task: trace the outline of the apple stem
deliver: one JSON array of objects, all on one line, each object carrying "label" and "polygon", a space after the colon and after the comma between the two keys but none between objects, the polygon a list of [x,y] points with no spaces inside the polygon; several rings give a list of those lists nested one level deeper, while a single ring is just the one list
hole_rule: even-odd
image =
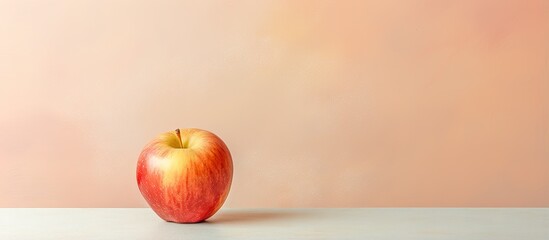
[{"label": "apple stem", "polygon": [[175,131],[177,136],[180,143],[181,148],[184,148],[181,137],[180,133],[180,129],[176,129]]}]

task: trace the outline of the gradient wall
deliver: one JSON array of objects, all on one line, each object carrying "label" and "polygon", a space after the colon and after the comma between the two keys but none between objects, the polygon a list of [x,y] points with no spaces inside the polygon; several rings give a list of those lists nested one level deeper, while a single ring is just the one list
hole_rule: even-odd
[{"label": "gradient wall", "polygon": [[0,207],[146,207],[136,185],[135,174],[136,160],[143,146],[158,133],[184,127],[196,127],[211,130],[223,138],[232,151],[235,167],[234,182],[226,207],[357,207],[380,206],[549,206],[549,3],[545,1],[472,1],[154,1],[12,1],[0,0]]}]

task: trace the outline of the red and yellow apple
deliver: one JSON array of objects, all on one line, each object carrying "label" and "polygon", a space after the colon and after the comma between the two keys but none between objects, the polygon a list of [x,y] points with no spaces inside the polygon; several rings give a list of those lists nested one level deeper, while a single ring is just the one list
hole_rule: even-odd
[{"label": "red and yellow apple", "polygon": [[192,223],[204,221],[218,211],[224,202],[229,192],[232,179],[233,169],[232,160],[229,150],[223,141],[213,133],[199,129],[176,129],[178,130],[162,133],[145,146],[139,157],[137,167],[137,181],[139,189],[146,201],[157,215],[167,221],[181,223]]}]

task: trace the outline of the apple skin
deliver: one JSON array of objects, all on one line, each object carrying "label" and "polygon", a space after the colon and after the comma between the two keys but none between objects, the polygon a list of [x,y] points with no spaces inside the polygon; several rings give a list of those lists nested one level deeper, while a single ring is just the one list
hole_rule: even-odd
[{"label": "apple skin", "polygon": [[229,192],[233,173],[233,167],[231,155],[225,143],[216,135],[205,130],[191,128],[167,132],[159,135],[145,146],[138,159],[137,169],[136,173],[139,190],[149,205],[158,216],[168,222],[185,223],[192,223],[201,222],[209,218],[219,210],[224,202]]}]

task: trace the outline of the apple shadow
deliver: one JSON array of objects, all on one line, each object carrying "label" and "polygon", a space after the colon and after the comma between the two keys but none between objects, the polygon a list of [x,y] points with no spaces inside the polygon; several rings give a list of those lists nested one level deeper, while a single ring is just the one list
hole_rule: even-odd
[{"label": "apple shadow", "polygon": [[261,222],[274,221],[307,218],[309,213],[302,211],[279,211],[271,209],[266,209],[242,210],[232,209],[229,211],[221,212],[213,217],[205,221],[204,223],[213,224],[238,223],[244,223]]}]

